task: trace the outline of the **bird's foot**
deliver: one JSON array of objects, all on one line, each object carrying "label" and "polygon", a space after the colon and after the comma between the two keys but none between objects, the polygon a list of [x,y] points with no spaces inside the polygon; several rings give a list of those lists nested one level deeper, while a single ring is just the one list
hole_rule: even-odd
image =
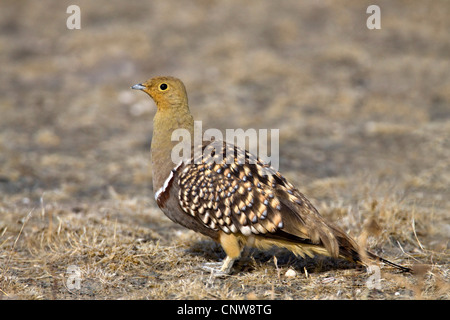
[{"label": "bird's foot", "polygon": [[210,272],[212,276],[217,277],[225,277],[229,275],[229,273],[222,271],[221,266],[222,268],[222,263],[220,262],[208,262],[210,263],[206,263],[201,266],[201,269],[208,272],[209,274]]},{"label": "bird's foot", "polygon": [[212,276],[217,277],[225,277],[229,275],[230,275],[231,271],[234,261],[234,259],[232,259],[227,256],[224,260],[223,262],[212,262],[206,263],[200,268],[203,270],[211,273]]}]

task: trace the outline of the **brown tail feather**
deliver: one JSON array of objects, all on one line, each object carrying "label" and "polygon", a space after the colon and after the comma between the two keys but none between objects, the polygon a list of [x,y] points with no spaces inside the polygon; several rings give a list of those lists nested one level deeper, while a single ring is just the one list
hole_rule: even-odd
[{"label": "brown tail feather", "polygon": [[396,268],[404,272],[413,272],[410,268],[396,264],[390,261],[376,255],[368,251],[362,253],[360,248],[355,242],[354,240],[347,236],[347,235],[337,228],[333,228],[340,247],[340,256],[353,261],[365,264],[363,260],[364,260],[364,254],[367,258],[379,261]]}]

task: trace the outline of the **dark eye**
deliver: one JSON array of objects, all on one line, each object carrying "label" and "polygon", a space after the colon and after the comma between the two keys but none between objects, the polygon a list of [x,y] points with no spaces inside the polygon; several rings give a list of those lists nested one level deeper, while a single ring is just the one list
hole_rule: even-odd
[{"label": "dark eye", "polygon": [[162,92],[163,91],[167,90],[168,86],[166,83],[161,83],[163,84],[160,84],[159,88]]}]

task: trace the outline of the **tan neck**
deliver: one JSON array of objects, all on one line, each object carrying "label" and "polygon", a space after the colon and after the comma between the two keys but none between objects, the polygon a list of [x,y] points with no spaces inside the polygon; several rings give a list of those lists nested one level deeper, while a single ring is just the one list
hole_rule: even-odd
[{"label": "tan neck", "polygon": [[186,102],[178,106],[169,106],[167,109],[162,106],[158,106],[158,110],[154,118],[153,134],[151,146],[152,167],[153,177],[153,188],[155,192],[160,188],[161,188],[171,171],[178,163],[173,163],[171,156],[172,150],[175,145],[179,143],[179,141],[171,141],[173,131],[177,129],[185,129],[189,131],[191,139],[191,142],[193,140],[194,122]]}]

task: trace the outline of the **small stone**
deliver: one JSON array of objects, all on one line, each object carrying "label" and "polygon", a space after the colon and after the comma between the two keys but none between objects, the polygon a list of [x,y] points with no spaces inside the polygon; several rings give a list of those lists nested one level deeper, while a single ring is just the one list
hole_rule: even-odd
[{"label": "small stone", "polygon": [[297,274],[295,270],[291,269],[288,269],[285,274],[286,277],[288,278],[292,278],[296,277]]}]

